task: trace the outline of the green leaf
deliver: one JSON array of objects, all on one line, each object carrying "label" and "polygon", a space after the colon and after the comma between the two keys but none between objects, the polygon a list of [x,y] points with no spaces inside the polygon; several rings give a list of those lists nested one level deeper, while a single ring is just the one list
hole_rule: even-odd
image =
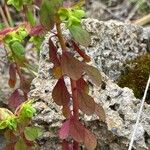
[{"label": "green leaf", "polygon": [[8,5],[12,5],[18,10],[16,11],[20,11],[22,9],[23,5],[23,0],[8,0],[7,3]]},{"label": "green leaf", "polygon": [[23,139],[21,138],[20,138],[15,145],[15,150],[26,150],[26,145]]},{"label": "green leaf", "polygon": [[24,131],[25,136],[27,140],[32,141],[33,141],[39,137],[43,134],[43,130],[41,128],[37,127],[26,127]]},{"label": "green leaf", "polygon": [[0,130],[7,128],[7,125],[5,121],[0,121]]},{"label": "green leaf", "polygon": [[40,20],[42,25],[47,29],[52,29],[55,23],[55,18],[58,8],[63,4],[63,0],[43,0],[42,5],[40,11]]},{"label": "green leaf", "polygon": [[14,130],[16,129],[17,125],[17,121],[15,116],[12,112],[7,109],[3,108],[0,108],[0,129],[4,129],[8,127],[9,129]]},{"label": "green leaf", "polygon": [[8,118],[2,121],[0,121],[0,129],[3,129],[8,128],[12,130],[16,130],[17,126],[17,119],[14,117],[8,117]]},{"label": "green leaf", "polygon": [[23,0],[23,4],[26,5],[32,4],[33,0]]},{"label": "green leaf", "polygon": [[74,12],[74,16],[80,19],[84,17],[85,15],[85,11],[80,9],[74,9],[73,12]]},{"label": "green leaf", "polygon": [[25,56],[25,49],[22,44],[17,41],[15,42],[11,45],[10,45],[12,52],[14,58],[17,63],[22,66],[25,62],[26,61]]},{"label": "green leaf", "polygon": [[58,12],[59,16],[62,21],[66,21],[67,20],[69,16],[69,12],[68,9],[64,8],[60,8]]},{"label": "green leaf", "polygon": [[34,16],[32,10],[28,10],[27,15],[28,20],[32,26],[35,25],[35,21]]},{"label": "green leaf", "polygon": [[69,27],[70,33],[71,31],[71,34],[76,41],[82,45],[86,47],[90,44],[91,41],[89,33],[85,30],[84,30],[80,24],[78,25],[73,25]]},{"label": "green leaf", "polygon": [[81,19],[85,16],[85,12],[83,11],[81,7],[76,7],[72,8],[63,8],[59,9],[58,13],[61,20],[62,21],[65,23],[66,23],[67,27],[69,27],[73,25],[79,25],[81,23]]},{"label": "green leaf", "polygon": [[16,111],[15,114],[18,115],[19,115],[19,121],[20,121],[32,118],[33,116],[36,112],[35,108],[32,106],[32,101],[28,101],[24,102]]}]

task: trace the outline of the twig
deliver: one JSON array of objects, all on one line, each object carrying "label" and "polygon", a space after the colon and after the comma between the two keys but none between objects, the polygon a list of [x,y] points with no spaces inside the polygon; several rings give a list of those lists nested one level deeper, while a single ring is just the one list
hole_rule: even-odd
[{"label": "twig", "polygon": [[133,8],[129,14],[125,21],[127,22],[131,20],[139,8],[145,1],[146,0],[142,0],[140,4],[139,1],[136,2]]},{"label": "twig", "polygon": [[140,118],[144,104],[148,90],[150,83],[150,74],[149,77],[146,87],[143,98],[141,104],[141,105],[137,118],[133,133],[130,143],[128,150],[132,150],[132,148],[134,140],[138,126]]},{"label": "twig", "polygon": [[13,20],[12,22],[12,17],[11,16],[7,5],[6,4],[4,5],[5,7],[4,6],[6,13],[10,26],[13,27],[14,25]]},{"label": "twig", "polygon": [[143,17],[133,22],[135,24],[140,25],[144,25],[150,22],[150,13],[147,15],[146,15]]},{"label": "twig", "polygon": [[118,16],[111,11],[111,10],[107,8],[107,6],[100,2],[100,7],[104,10],[108,12],[110,14],[117,19],[120,19],[118,20],[124,21],[124,19],[122,17]]},{"label": "twig", "polygon": [[9,27],[9,24],[7,19],[3,11],[2,6],[0,6],[0,13],[2,17],[3,21],[4,22],[6,27]]}]

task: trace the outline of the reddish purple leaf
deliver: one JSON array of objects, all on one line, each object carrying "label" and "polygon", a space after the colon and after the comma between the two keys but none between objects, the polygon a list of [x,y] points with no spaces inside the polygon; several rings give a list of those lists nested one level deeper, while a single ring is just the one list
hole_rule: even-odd
[{"label": "reddish purple leaf", "polygon": [[72,56],[71,53],[70,53],[67,52],[63,54],[61,60],[62,71],[64,75],[68,75],[71,79],[76,80],[80,79],[83,73],[84,73],[83,66],[84,68],[83,62],[81,62],[77,59]]},{"label": "reddish purple leaf", "polygon": [[14,87],[16,84],[16,71],[14,63],[11,63],[9,67],[9,75],[10,77],[8,83],[11,88],[15,88]]},{"label": "reddish purple leaf", "polygon": [[84,51],[80,49],[78,45],[73,41],[71,41],[72,43],[72,45],[75,51],[77,51],[82,58],[83,58],[85,62],[90,62],[91,60],[90,56],[87,55]]},{"label": "reddish purple leaf", "polygon": [[63,140],[62,145],[62,150],[73,150],[73,144],[71,143],[72,144],[68,144],[70,143],[65,140]]},{"label": "reddish purple leaf", "polygon": [[95,85],[100,86],[102,82],[102,78],[100,73],[98,69],[92,66],[86,64],[85,66],[84,64],[84,70],[87,75],[88,75],[91,80]]},{"label": "reddish purple leaf", "polygon": [[13,109],[16,109],[23,101],[22,97],[19,93],[18,89],[16,89],[11,95],[8,102],[9,107]]},{"label": "reddish purple leaf", "polygon": [[8,27],[10,28],[4,28],[4,29],[0,31],[0,36],[4,36],[8,33],[12,31],[12,28]]},{"label": "reddish purple leaf", "polygon": [[80,91],[84,91],[82,92],[88,93],[89,92],[89,88],[87,83],[83,78],[79,78],[81,79],[77,80],[77,89]]},{"label": "reddish purple leaf", "polygon": [[95,110],[95,114],[98,116],[101,121],[105,122],[106,120],[106,116],[105,112],[103,108],[100,104],[96,104]]},{"label": "reddish purple leaf", "polygon": [[54,88],[52,92],[52,97],[56,104],[61,106],[65,105],[65,106],[69,104],[70,99],[70,95],[68,91],[63,78],[60,78]]},{"label": "reddish purple leaf", "polygon": [[70,120],[68,120],[64,122],[60,130],[59,131],[59,136],[61,139],[65,139],[68,138],[69,134],[70,126]]},{"label": "reddish purple leaf", "polygon": [[95,136],[87,129],[78,121],[80,120],[77,120],[72,116],[70,119],[63,123],[63,124],[59,132],[59,137],[62,139],[66,139],[70,136],[76,141],[80,143],[82,143],[83,142],[86,146],[88,150],[94,150],[96,148],[97,142]]},{"label": "reddish purple leaf", "polygon": [[88,150],[94,150],[96,148],[97,142],[95,136],[87,129],[77,120],[73,119],[71,119],[71,122],[70,122],[72,126],[71,125],[70,134],[73,138],[75,140],[79,142],[83,142]]},{"label": "reddish purple leaf", "polygon": [[14,150],[15,143],[10,143],[8,144],[5,145],[5,150]]},{"label": "reddish purple leaf", "polygon": [[37,36],[42,34],[44,30],[42,25],[39,25],[32,27],[29,34],[32,36]]},{"label": "reddish purple leaf", "polygon": [[87,129],[84,127],[85,136],[84,141],[85,147],[86,145],[87,150],[95,150],[97,143],[96,137],[95,137],[93,133],[92,133]]},{"label": "reddish purple leaf", "polygon": [[95,111],[96,103],[95,103],[93,98],[87,94],[81,91],[78,91],[78,97],[79,107],[82,112],[88,115],[92,115]]},{"label": "reddish purple leaf", "polygon": [[28,78],[28,79],[23,76],[22,77],[20,84],[20,88],[24,93],[28,93],[30,91],[30,87],[32,79],[30,78]]},{"label": "reddish purple leaf", "polygon": [[49,39],[49,55],[50,61],[54,64],[55,68],[56,66],[60,66],[60,62],[57,56],[57,48],[56,47],[50,38]]}]

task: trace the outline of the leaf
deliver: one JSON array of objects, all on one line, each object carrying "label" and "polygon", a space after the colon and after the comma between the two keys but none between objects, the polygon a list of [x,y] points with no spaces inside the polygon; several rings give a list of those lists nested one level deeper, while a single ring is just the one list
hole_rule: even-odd
[{"label": "leaf", "polygon": [[63,4],[63,0],[50,0],[52,1],[47,0],[43,0],[42,3],[42,5],[40,11],[40,20],[42,25],[47,29],[48,29],[48,30],[53,28],[54,26],[55,20],[55,16],[59,7]]},{"label": "leaf", "polygon": [[27,140],[32,141],[33,141],[42,135],[43,133],[42,129],[38,127],[26,127],[24,131],[25,136]]},{"label": "leaf", "polygon": [[50,60],[54,65],[55,66],[60,66],[60,62],[57,56],[57,48],[56,47],[50,38],[49,39],[49,56]]},{"label": "leaf", "polygon": [[58,67],[54,66],[52,70],[53,74],[53,76],[57,79],[61,78],[62,76],[62,71],[61,66],[56,66]]},{"label": "leaf", "polygon": [[106,120],[106,115],[104,110],[102,106],[99,105],[101,104],[96,104],[95,110],[95,114],[99,117],[100,121],[101,119],[104,123]]},{"label": "leaf", "polygon": [[9,75],[10,77],[8,83],[11,88],[15,88],[14,87],[16,84],[16,70],[14,64],[15,63],[11,63],[9,66]]},{"label": "leaf", "polygon": [[61,129],[59,131],[59,136],[61,139],[65,139],[68,138],[69,134],[70,130],[69,132],[70,128],[70,120],[65,121],[62,125]]},{"label": "leaf", "polygon": [[65,104],[67,104],[67,106],[70,100],[70,95],[65,84],[64,79],[60,78],[54,88],[52,92],[52,97],[54,101],[57,105],[61,106]]},{"label": "leaf", "polygon": [[85,128],[84,131],[85,129],[84,133],[85,132],[84,144],[86,145],[87,150],[95,150],[96,148],[97,142],[96,138],[90,131]]},{"label": "leaf", "polygon": [[9,129],[14,130],[16,129],[17,125],[17,121],[15,116],[12,112],[7,109],[3,108],[0,108],[0,129],[4,129],[8,127]]},{"label": "leaf", "polygon": [[26,150],[26,145],[22,138],[20,138],[15,145],[15,149],[13,150]]},{"label": "leaf", "polygon": [[14,58],[18,65],[19,64],[20,66],[24,66],[24,63],[26,63],[25,54],[25,49],[22,44],[17,41],[15,42],[11,45],[11,48],[13,55]]},{"label": "leaf", "polygon": [[63,105],[62,112],[64,117],[66,118],[70,118],[71,112],[69,105],[70,104],[66,105]]},{"label": "leaf", "polygon": [[31,100],[29,100],[24,102],[18,107],[16,108],[18,109],[16,109],[14,114],[18,116],[19,116],[20,121],[28,119],[33,117],[33,116],[36,112],[35,108],[32,106],[33,101]]},{"label": "leaf", "polygon": [[0,44],[2,41],[8,33],[10,33],[13,29],[9,27],[7,28],[3,28],[5,29],[0,30]]},{"label": "leaf", "polygon": [[100,86],[102,83],[102,78],[100,73],[98,69],[92,66],[86,65],[85,64],[84,69],[85,73],[88,75],[91,80],[95,85]]},{"label": "leaf", "polygon": [[20,94],[19,93],[18,89],[16,89],[11,95],[8,101],[8,104],[10,108],[15,109],[23,102],[23,100]]},{"label": "leaf", "polygon": [[36,22],[31,8],[29,9],[28,10],[26,14],[28,20],[31,25],[34,26]]},{"label": "leaf", "polygon": [[96,148],[97,142],[95,136],[80,123],[79,120],[77,120],[72,116],[70,119],[64,122],[59,132],[59,137],[64,140],[65,139],[66,139],[70,136],[76,141],[81,143],[83,142],[85,144],[87,149],[90,150],[94,150]]},{"label": "leaf", "polygon": [[91,60],[90,56],[87,55],[84,51],[80,49],[78,45],[72,40],[71,43],[72,41],[72,45],[75,51],[77,51],[82,58],[83,58],[85,62],[90,62]]},{"label": "leaf", "polygon": [[8,144],[5,145],[5,150],[14,150],[14,143],[10,143]]},{"label": "leaf", "polygon": [[86,146],[87,149],[90,150],[94,150],[96,148],[97,142],[95,136],[88,130],[77,120],[71,119],[72,120],[71,125],[72,125],[70,130],[70,134],[73,138],[75,140],[79,142],[83,142]]},{"label": "leaf", "polygon": [[95,107],[96,103],[94,101],[92,97],[85,93],[80,91],[78,91],[78,97],[79,107],[82,112],[88,115],[92,115],[95,111]]},{"label": "leaf", "polygon": [[8,129],[4,132],[4,136],[7,140],[12,141],[17,139],[14,133],[12,133],[14,132]]},{"label": "leaf", "polygon": [[91,41],[89,33],[85,30],[84,30],[80,24],[78,25],[73,25],[69,27],[70,32],[73,37],[75,40],[76,41],[82,45],[86,47],[90,44]]},{"label": "leaf", "polygon": [[5,108],[0,108],[0,121],[6,120],[8,117],[14,116],[14,114],[9,110]]},{"label": "leaf", "polygon": [[74,58],[71,54],[66,52],[66,53],[63,54],[61,60],[62,71],[64,75],[68,75],[71,79],[75,80],[79,80],[77,79],[81,78],[82,75],[84,71],[83,68],[83,63],[78,60],[79,59]]},{"label": "leaf", "polygon": [[68,144],[70,143],[65,140],[63,140],[62,145],[62,150],[73,150],[73,144],[71,143],[72,144]]},{"label": "leaf", "polygon": [[22,74],[22,78],[20,84],[20,88],[23,92],[28,93],[30,91],[30,87],[32,79],[31,78],[29,79],[25,78]]},{"label": "leaf", "polygon": [[32,27],[29,34],[31,35],[29,36],[37,36],[42,34],[44,29],[43,30],[43,26],[41,25],[37,25],[33,27]]},{"label": "leaf", "polygon": [[20,11],[22,9],[23,5],[23,0],[8,0],[7,3],[8,5],[12,5],[18,10],[16,11]]},{"label": "leaf", "polygon": [[79,78],[81,79],[77,80],[76,84],[77,82],[77,89],[82,92],[82,91],[86,93],[89,93],[89,88],[87,83],[83,78]]}]

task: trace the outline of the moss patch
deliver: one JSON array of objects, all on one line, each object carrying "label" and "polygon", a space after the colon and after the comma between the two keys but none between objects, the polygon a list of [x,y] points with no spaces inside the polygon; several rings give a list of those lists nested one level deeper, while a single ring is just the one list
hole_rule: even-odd
[{"label": "moss patch", "polygon": [[[143,55],[128,63],[128,66],[132,66],[132,67],[127,68],[123,74],[121,76],[118,82],[118,85],[121,87],[128,87],[132,89],[133,89],[135,96],[140,99],[142,98],[144,93],[146,84],[150,73],[150,53]],[[149,89],[146,100],[149,105],[150,103],[150,86]]]}]

